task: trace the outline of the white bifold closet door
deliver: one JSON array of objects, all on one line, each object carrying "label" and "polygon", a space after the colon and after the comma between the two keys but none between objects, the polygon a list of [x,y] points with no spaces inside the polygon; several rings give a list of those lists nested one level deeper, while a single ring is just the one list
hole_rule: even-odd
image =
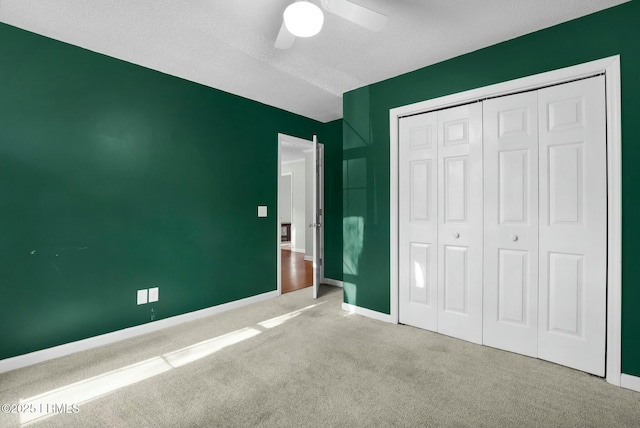
[{"label": "white bifold closet door", "polygon": [[484,228],[484,290],[483,344],[530,356],[537,357],[538,316],[538,120],[537,91],[486,100],[483,104],[484,146]]},{"label": "white bifold closet door", "polygon": [[438,332],[476,343],[482,343],[482,314],[483,208],[483,190],[481,178],[483,174],[482,153],[482,109],[481,102],[443,110],[438,113]]},{"label": "white bifold closet door", "polygon": [[437,112],[433,112],[400,119],[399,136],[400,145],[399,158],[400,167],[399,182],[400,193],[399,206],[399,258],[400,262],[399,277],[399,322],[437,332],[437,232],[438,228],[437,215]]},{"label": "white bifold closet door", "polygon": [[605,374],[606,307],[607,189],[605,88],[604,75],[592,78],[538,90],[540,172],[539,191],[539,321],[538,354],[540,358],[601,376]]},{"label": "white bifold closet door", "polygon": [[601,376],[605,375],[606,303],[607,194],[605,88],[603,75],[519,94],[511,95],[400,119],[399,132],[399,322],[553,362]]},{"label": "white bifold closet door", "polygon": [[404,118],[400,120],[399,181],[399,319],[401,323],[412,325],[478,343],[482,342],[482,182],[473,177],[482,177],[482,110],[480,102],[468,105]]},{"label": "white bifold closet door", "polygon": [[606,153],[604,77],[601,76],[523,93],[484,101],[484,170],[485,200],[484,309],[483,344],[547,360],[601,376],[605,375],[606,302]]}]

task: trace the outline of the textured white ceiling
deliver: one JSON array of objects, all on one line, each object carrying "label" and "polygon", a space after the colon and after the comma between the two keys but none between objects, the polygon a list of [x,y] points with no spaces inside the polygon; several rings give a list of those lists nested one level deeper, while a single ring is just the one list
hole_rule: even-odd
[{"label": "textured white ceiling", "polygon": [[293,48],[283,51],[274,48],[273,44],[280,28],[282,12],[292,0],[0,0],[0,21],[21,28],[91,50],[232,93],[324,122],[342,117],[342,93],[382,80],[622,3],[628,0],[356,0],[354,2],[389,15],[388,25],[379,33],[372,32],[326,12],[323,30],[317,37],[296,40]]}]

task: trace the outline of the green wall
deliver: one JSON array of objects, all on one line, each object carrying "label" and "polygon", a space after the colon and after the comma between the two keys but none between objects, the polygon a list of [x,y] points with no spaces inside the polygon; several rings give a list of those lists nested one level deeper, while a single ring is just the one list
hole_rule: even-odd
[{"label": "green wall", "polygon": [[639,252],[634,243],[640,239],[640,226],[634,219],[636,209],[640,209],[640,168],[635,167],[640,161],[640,131],[636,123],[640,108],[640,3],[635,0],[619,6],[474,52],[403,75],[349,92],[344,97],[343,181],[344,292],[346,302],[384,313],[390,313],[389,180],[389,109],[408,104],[619,54],[621,54],[623,166],[623,278],[622,371],[640,377],[640,312],[636,308],[640,303],[640,264],[634,260]]},{"label": "green wall", "polygon": [[322,137],[319,141],[325,145],[324,182],[324,208],[325,212],[324,227],[325,240],[324,245],[324,274],[326,278],[342,281],[343,277],[342,257],[342,176],[340,171],[342,160],[342,132],[343,120],[339,119],[325,124]]},{"label": "green wall", "polygon": [[[334,162],[326,166],[328,176],[340,176],[341,121],[323,124],[278,109],[0,24],[0,326],[0,359],[14,356],[148,322],[153,308],[156,320],[271,291],[276,289],[276,246],[277,136],[278,132],[308,138],[317,133]],[[327,224],[327,272],[341,279],[341,182],[332,181],[326,212],[334,221]],[[136,289],[160,286],[160,302],[136,306]],[[267,219],[257,219],[257,204],[267,204],[270,214]]]}]

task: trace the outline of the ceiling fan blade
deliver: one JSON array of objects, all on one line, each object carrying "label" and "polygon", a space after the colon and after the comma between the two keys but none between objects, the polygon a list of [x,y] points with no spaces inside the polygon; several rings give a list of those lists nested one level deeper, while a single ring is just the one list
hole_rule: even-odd
[{"label": "ceiling fan blade", "polygon": [[380,31],[387,23],[388,17],[385,15],[347,0],[322,0],[323,7],[328,11],[368,29],[374,31]]},{"label": "ceiling fan blade", "polygon": [[283,22],[274,45],[278,49],[287,49],[291,48],[295,40],[295,36],[289,32]]}]

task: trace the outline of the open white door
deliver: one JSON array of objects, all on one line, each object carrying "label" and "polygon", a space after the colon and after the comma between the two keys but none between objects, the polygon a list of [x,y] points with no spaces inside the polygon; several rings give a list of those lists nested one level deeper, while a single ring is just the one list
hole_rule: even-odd
[{"label": "open white door", "polygon": [[318,299],[320,283],[322,276],[322,224],[323,220],[322,205],[322,177],[322,170],[323,166],[322,157],[322,145],[318,143],[316,134],[313,137],[313,149],[312,153],[313,159],[312,165],[315,165],[315,171],[312,175],[314,180],[312,187],[313,191],[312,200],[313,223],[309,224],[309,227],[313,228],[313,286],[313,297]]}]

